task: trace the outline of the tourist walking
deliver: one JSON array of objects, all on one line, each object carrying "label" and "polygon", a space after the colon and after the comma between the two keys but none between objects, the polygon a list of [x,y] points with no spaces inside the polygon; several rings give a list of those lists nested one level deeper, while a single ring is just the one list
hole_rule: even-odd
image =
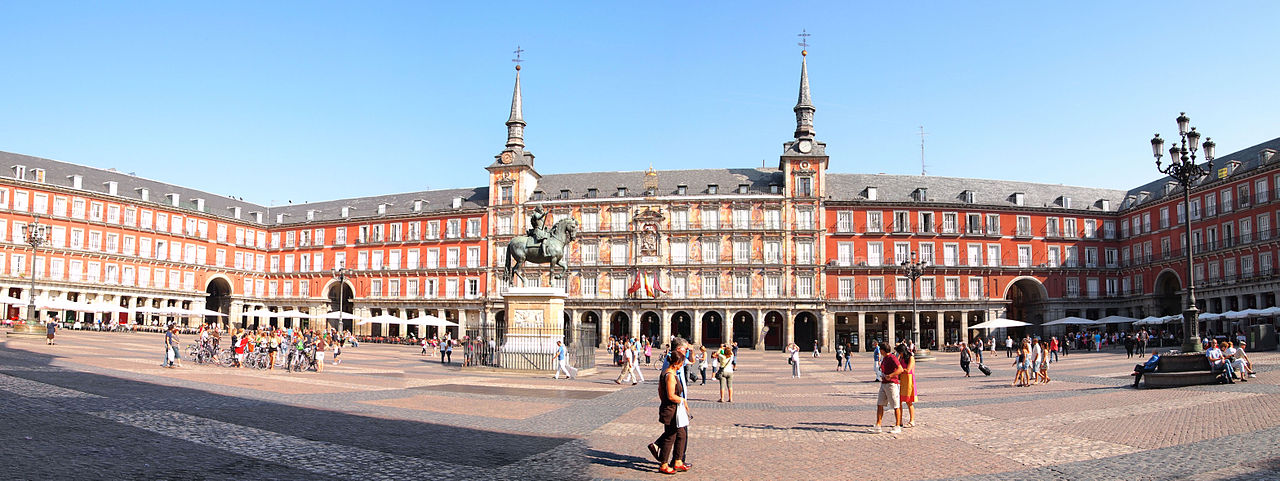
[{"label": "tourist walking", "polygon": [[799,359],[799,348],[794,342],[787,345],[788,361],[791,365],[793,378],[800,378]]},{"label": "tourist walking", "polygon": [[323,371],[323,363],[326,350],[328,346],[327,339],[327,334],[317,336],[315,347],[315,371],[318,373]]},{"label": "tourist walking", "polygon": [[1014,342],[1011,336],[1007,336],[1005,343],[1006,349],[1006,357],[1009,358],[1013,357],[1013,352]]},{"label": "tourist walking", "polygon": [[883,376],[881,370],[881,358],[882,354],[881,349],[883,342],[879,342],[874,345],[873,356],[873,368],[875,373],[876,381],[878,382],[882,381]]},{"label": "tourist walking", "polygon": [[1048,361],[1049,347],[1047,343],[1043,341],[1040,341],[1041,351],[1041,358],[1038,366],[1039,372],[1039,377],[1042,383],[1046,384],[1050,382],[1050,379],[1048,375],[1048,367],[1049,363]]},{"label": "tourist walking", "polygon": [[1134,351],[1137,343],[1133,336],[1126,334],[1124,338],[1123,342],[1127,355],[1127,359],[1131,359],[1134,355]]},{"label": "tourist walking", "polygon": [[637,383],[645,381],[639,361],[639,347],[637,343],[632,343],[627,346],[630,352],[632,371],[633,371],[634,379],[638,379]]},{"label": "tourist walking", "polygon": [[844,371],[852,371],[851,355],[853,351],[853,345],[850,343],[844,351]]},{"label": "tourist walking", "polygon": [[876,419],[871,431],[875,433],[882,433],[882,422],[886,406],[893,410],[895,423],[889,432],[895,434],[901,432],[901,424],[902,420],[899,377],[903,369],[897,358],[890,352],[887,343],[880,342],[878,347],[885,353],[879,367],[881,381],[877,400]]},{"label": "tourist walking", "polygon": [[835,350],[836,366],[836,371],[838,371],[842,368],[843,364],[844,354],[844,350],[843,346],[838,345]]},{"label": "tourist walking", "polygon": [[901,362],[903,371],[899,374],[901,409],[907,410],[907,422],[901,426],[908,428],[914,427],[914,404],[917,392],[914,380],[914,369],[915,365],[914,356],[907,346],[899,344],[896,348],[897,354]]},{"label": "tourist walking", "polygon": [[576,372],[569,364],[566,348],[562,340],[556,340],[557,350],[556,356],[557,368],[554,379],[560,379],[559,377],[561,372],[565,373],[565,379],[571,379],[576,377]]},{"label": "tourist walking", "polygon": [[701,385],[706,385],[706,372],[708,367],[707,350],[705,346],[699,346],[699,352],[696,358],[698,367],[700,371]]},{"label": "tourist walking", "polygon": [[1015,378],[1012,386],[1017,387],[1028,386],[1030,385],[1030,381],[1027,375],[1027,364],[1028,350],[1025,344],[1018,351],[1013,365],[1016,369]]},{"label": "tourist walking", "polygon": [[56,317],[51,317],[46,323],[46,345],[54,345],[55,341],[56,331],[58,330],[59,326],[57,322]]},{"label": "tourist walking", "polygon": [[688,436],[687,428],[692,418],[685,397],[685,390],[680,378],[685,359],[687,346],[679,345],[665,355],[667,366],[659,377],[659,396],[660,400],[658,421],[664,426],[664,432],[656,441],[646,446],[659,464],[659,472],[666,474],[674,474],[678,471],[689,471],[691,466],[685,463],[685,453]]},{"label": "tourist walking", "polygon": [[720,398],[718,402],[732,402],[732,379],[735,369],[733,362],[734,355],[728,345],[721,345],[715,354],[718,367],[715,377],[719,381],[720,391]]},{"label": "tourist walking", "polygon": [[175,351],[174,347],[177,343],[176,329],[172,326],[169,326],[165,331],[165,338],[164,342],[165,354],[164,363],[161,365],[168,368],[174,368],[175,357],[174,356]]},{"label": "tourist walking", "polygon": [[962,344],[960,354],[960,365],[965,374],[964,378],[965,377],[970,377],[970,372],[971,354],[967,344]]},{"label": "tourist walking", "polygon": [[812,355],[813,358],[819,358],[820,356],[820,347],[819,342],[815,339]]},{"label": "tourist walking", "polygon": [[633,352],[627,344],[619,344],[617,347],[622,357],[622,369],[619,375],[615,380],[615,384],[621,384],[625,380],[630,380],[632,385],[637,384],[633,365],[635,361]]}]

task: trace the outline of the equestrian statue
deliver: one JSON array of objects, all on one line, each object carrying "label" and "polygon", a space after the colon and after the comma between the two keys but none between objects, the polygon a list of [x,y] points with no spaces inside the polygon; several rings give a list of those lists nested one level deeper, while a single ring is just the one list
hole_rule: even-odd
[{"label": "equestrian statue", "polygon": [[574,219],[566,218],[557,222],[549,229],[544,228],[546,212],[540,206],[536,206],[530,216],[530,227],[527,234],[514,237],[506,246],[505,274],[508,285],[515,285],[515,278],[519,278],[522,285],[526,280],[520,271],[526,261],[550,266],[552,278],[557,279],[563,278],[568,274],[567,247],[576,237],[578,225]]}]

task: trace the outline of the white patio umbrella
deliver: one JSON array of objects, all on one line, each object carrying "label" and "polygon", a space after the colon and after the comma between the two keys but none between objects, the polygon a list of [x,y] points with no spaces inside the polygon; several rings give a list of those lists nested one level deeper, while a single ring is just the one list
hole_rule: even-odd
[{"label": "white patio umbrella", "polygon": [[1136,322],[1138,319],[1133,318],[1124,316],[1112,315],[1103,318],[1096,321],[1097,324],[1106,324],[1129,323]]},{"label": "white patio umbrella", "polygon": [[0,303],[7,304],[17,305],[18,304],[26,304],[30,303],[26,300],[10,296],[7,294],[2,294],[0,297]]},{"label": "white patio umbrella", "polygon": [[356,323],[359,325],[363,325],[376,322],[378,323],[397,324],[405,324],[412,321],[386,314],[382,314],[369,318],[365,318]]},{"label": "white patio umbrella", "polygon": [[103,303],[94,303],[96,304],[91,304],[93,312],[114,313],[128,313],[135,312],[133,308],[119,306],[119,305]]},{"label": "white patio umbrella", "polygon": [[223,313],[216,311],[211,310],[204,308],[192,310],[198,313],[198,315],[207,316],[223,317],[227,317],[227,315]]},{"label": "white patio umbrella", "polygon": [[1218,320],[1224,318],[1224,314],[1220,313],[1205,313],[1203,314],[1199,314],[1197,317],[1199,321],[1209,321]]},{"label": "white patio umbrella", "polygon": [[1071,316],[1044,323],[1043,326],[1070,325],[1092,325],[1097,324],[1097,321],[1090,320],[1074,316]]},{"label": "white patio umbrella", "polygon": [[1270,307],[1268,308],[1260,309],[1259,311],[1261,316],[1273,316],[1280,315],[1280,307]]},{"label": "white patio umbrella", "polygon": [[250,311],[246,311],[238,314],[239,316],[252,317],[270,317],[276,314],[264,308],[259,307],[259,308]]},{"label": "white patio umbrella", "polygon": [[1258,309],[1253,309],[1252,308],[1239,311],[1231,311],[1223,314],[1228,319],[1245,319],[1249,317],[1262,316],[1262,311]]},{"label": "white patio umbrella", "polygon": [[1020,327],[1029,325],[1031,323],[1003,318],[997,318],[974,325],[968,327],[971,329],[996,329],[1003,328]]},{"label": "white patio umbrella", "polygon": [[338,311],[333,311],[325,314],[321,318],[332,320],[357,320],[361,318],[352,314]]},{"label": "white patio umbrella", "polygon": [[417,324],[426,326],[449,327],[459,326],[459,324],[434,316],[425,314],[413,320]]},{"label": "white patio umbrella", "polygon": [[1153,316],[1149,316],[1135,322],[1134,325],[1157,325],[1164,324],[1167,320],[1167,316],[1161,317]]}]

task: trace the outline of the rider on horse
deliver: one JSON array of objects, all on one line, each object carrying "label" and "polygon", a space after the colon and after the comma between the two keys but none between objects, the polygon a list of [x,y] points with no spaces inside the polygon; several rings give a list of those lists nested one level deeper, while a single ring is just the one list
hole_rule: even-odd
[{"label": "rider on horse", "polygon": [[549,234],[547,230],[544,226],[545,222],[546,213],[541,206],[535,206],[530,215],[530,227],[528,230],[528,234],[536,243],[540,247],[545,239],[547,239]]}]

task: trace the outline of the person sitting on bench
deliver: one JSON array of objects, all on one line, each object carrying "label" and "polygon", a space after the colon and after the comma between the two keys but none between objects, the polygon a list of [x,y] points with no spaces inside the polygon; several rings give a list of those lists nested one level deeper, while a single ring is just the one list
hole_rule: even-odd
[{"label": "person sitting on bench", "polygon": [[1159,354],[1158,349],[1153,349],[1150,358],[1144,363],[1135,365],[1133,376],[1135,377],[1133,387],[1138,389],[1140,380],[1144,373],[1155,372],[1157,369],[1159,358]]},{"label": "person sitting on bench", "polygon": [[1225,383],[1234,383],[1234,379],[1233,367],[1231,363],[1227,361],[1220,346],[1224,343],[1219,343],[1215,344],[1211,343],[1209,349],[1206,350],[1205,354],[1209,361],[1211,366],[1211,370],[1216,373],[1221,372],[1225,374]]}]

